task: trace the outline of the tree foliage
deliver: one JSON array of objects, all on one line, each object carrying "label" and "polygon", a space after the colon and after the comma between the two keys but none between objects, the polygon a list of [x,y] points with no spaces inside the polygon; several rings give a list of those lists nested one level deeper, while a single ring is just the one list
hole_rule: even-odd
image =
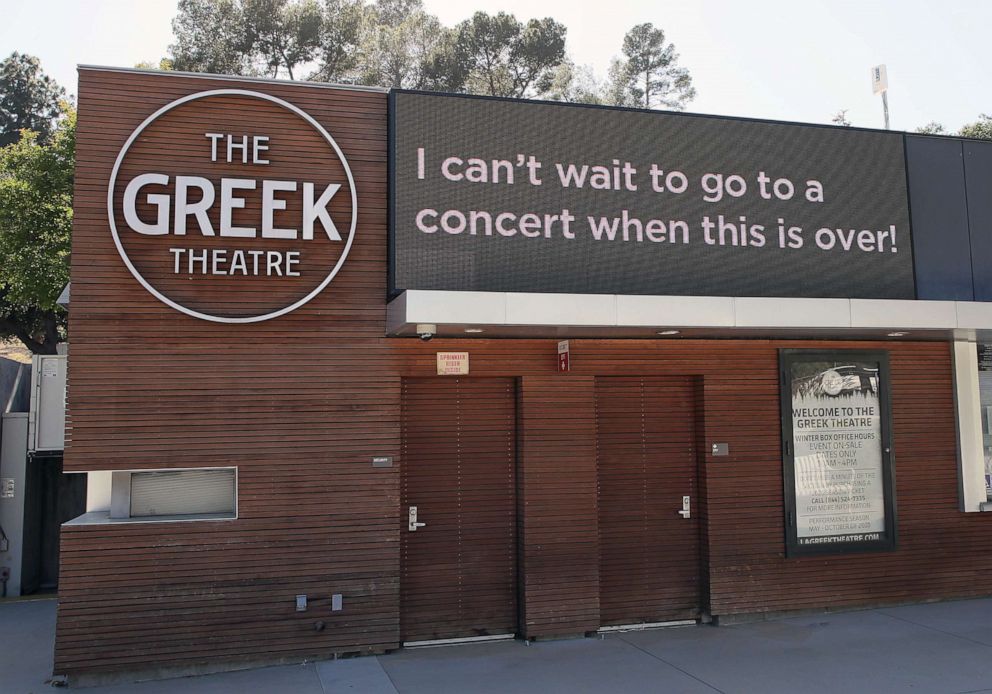
[{"label": "tree foliage", "polygon": [[935,121],[931,121],[923,126],[917,128],[914,132],[921,134],[946,135],[949,134],[941,123]]},{"label": "tree foliage", "polygon": [[366,7],[361,0],[287,0],[179,0],[178,12],[172,23],[176,41],[169,48],[171,64],[174,70],[226,74],[297,78],[305,68],[314,74],[310,78],[329,80],[342,79],[353,66],[361,23]]},{"label": "tree foliage", "polygon": [[295,78],[294,69],[311,61],[320,49],[323,18],[322,9],[316,0],[241,0],[241,11],[245,21],[246,42],[250,55],[249,59],[269,76],[278,77],[284,68],[290,80]]},{"label": "tree foliage", "polygon": [[320,41],[315,58],[317,65],[316,70],[308,76],[310,80],[341,82],[351,79],[357,62],[356,54],[358,50],[360,35],[366,15],[367,9],[362,0],[326,0],[323,7],[322,28]]},{"label": "tree foliage", "polygon": [[664,32],[650,23],[643,23],[633,27],[624,37],[622,51],[624,57],[618,66],[616,78],[623,87],[622,92],[626,92],[622,100],[634,101],[643,108],[665,107],[680,110],[697,95],[689,71],[678,64],[679,57],[673,44],[666,43]]},{"label": "tree foliage", "polygon": [[290,79],[295,79],[294,70],[314,59],[324,45],[324,10],[316,0],[179,0],[177,15],[172,24],[176,42],[169,47],[172,66],[177,70],[227,74],[280,76],[284,70]]},{"label": "tree foliage", "polygon": [[569,102],[599,103],[624,106],[683,108],[696,94],[688,70],[680,65],[673,45],[666,42],[664,32],[648,23],[634,26],[624,38],[622,56],[614,59],[604,80],[600,80],[588,66],[577,66],[566,56],[566,27],[552,18],[521,20],[506,12],[478,12],[450,29],[423,8],[423,0],[179,0],[178,13],[172,24],[177,39],[166,62],[176,70],[295,77],[305,76],[312,80],[358,83],[374,86],[471,93],[508,97],[537,97]]},{"label": "tree foliage", "polygon": [[0,149],[0,337],[16,337],[34,353],[53,354],[65,328],[65,315],[55,302],[69,280],[69,263],[72,211],[72,192],[75,156],[75,112],[67,102],[63,102],[61,114],[48,143],[41,141],[37,132],[23,130],[18,141]]},{"label": "tree foliage", "polygon": [[16,142],[22,129],[27,129],[36,132],[41,143],[47,141],[51,134],[53,123],[60,113],[60,101],[66,98],[65,90],[43,72],[37,57],[14,52],[0,64],[0,147]]},{"label": "tree foliage", "polygon": [[257,73],[254,63],[251,41],[242,4],[239,0],[179,0],[178,13],[171,23],[176,42],[169,47],[171,61],[175,70],[181,71],[239,75],[253,75]]},{"label": "tree foliage", "polygon": [[965,137],[992,140],[992,116],[985,114],[981,114],[976,122],[964,125],[959,132],[960,136]]},{"label": "tree foliage", "polygon": [[360,25],[355,70],[358,83],[395,88],[434,89],[450,87],[464,78],[454,60],[454,33],[442,25],[436,17],[425,12],[421,0],[379,0],[365,11]]},{"label": "tree foliage", "polygon": [[915,132],[922,134],[941,135],[946,135],[980,139],[992,140],[992,116],[985,114],[981,114],[976,122],[963,125],[957,133],[951,132],[946,129],[944,125],[936,121],[932,121],[923,126],[917,128]]},{"label": "tree foliage", "polygon": [[168,58],[161,58],[158,62],[150,61],[141,61],[135,64],[135,68],[140,69],[164,71],[170,71],[175,69],[172,60]]},{"label": "tree foliage", "polygon": [[566,58],[562,63],[555,67],[541,86],[543,97],[549,100],[574,103],[603,104],[604,100],[603,92],[604,88],[597,79],[592,69],[588,66],[577,66],[570,60]]},{"label": "tree foliage", "polygon": [[463,67],[465,75],[464,89],[470,92],[494,96],[511,97],[536,96],[549,84],[554,71],[565,59],[565,26],[550,18],[532,19],[523,24],[512,14],[502,12],[492,15],[477,11],[473,16],[456,27],[455,62]]},{"label": "tree foliage", "polygon": [[636,107],[640,105],[636,95],[631,88],[631,79],[628,68],[627,63],[619,57],[614,57],[611,61],[607,73],[606,80],[602,87],[602,99],[603,103],[614,106],[631,107]]}]

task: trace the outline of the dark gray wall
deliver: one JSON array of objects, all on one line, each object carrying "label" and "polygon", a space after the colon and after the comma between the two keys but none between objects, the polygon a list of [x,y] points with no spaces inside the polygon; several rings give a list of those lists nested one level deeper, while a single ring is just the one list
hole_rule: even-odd
[{"label": "dark gray wall", "polygon": [[951,138],[906,135],[907,171],[911,207],[917,292],[918,299],[992,301],[992,142]]},{"label": "dark gray wall", "polygon": [[992,142],[964,141],[963,146],[965,175],[971,248],[971,264],[974,281],[975,299],[981,301],[992,301]]},{"label": "dark gray wall", "polygon": [[30,403],[30,393],[31,365],[17,362],[0,356],[0,414],[7,412],[28,412]]},{"label": "dark gray wall", "polygon": [[914,243],[917,291],[917,298],[939,300],[974,300],[971,253],[962,142],[954,139],[906,136],[907,167]]}]

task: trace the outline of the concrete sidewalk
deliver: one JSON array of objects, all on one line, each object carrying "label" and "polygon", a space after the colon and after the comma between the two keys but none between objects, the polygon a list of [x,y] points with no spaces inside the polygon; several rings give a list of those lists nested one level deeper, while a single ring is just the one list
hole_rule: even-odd
[{"label": "concrete sidewalk", "polygon": [[[992,692],[992,598],[800,617],[724,627],[698,626],[612,634],[605,637],[534,643],[504,642],[399,651],[388,655],[88,689],[91,694],[281,694],[326,694],[352,692],[367,694],[428,694],[488,692],[536,692],[542,694],[590,692],[743,693],[854,693],[910,692],[952,694]],[[55,601],[0,603],[0,693],[35,694],[54,691],[46,682],[51,674]]]}]

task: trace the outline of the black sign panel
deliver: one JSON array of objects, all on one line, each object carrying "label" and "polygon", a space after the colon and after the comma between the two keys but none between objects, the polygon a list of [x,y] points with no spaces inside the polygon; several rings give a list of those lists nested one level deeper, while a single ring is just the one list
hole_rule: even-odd
[{"label": "black sign panel", "polygon": [[885,352],[784,350],[780,351],[787,551],[789,556],[867,550],[883,550],[895,548],[895,509],[894,505],[888,356]]},{"label": "black sign panel", "polygon": [[893,133],[584,106],[404,92],[391,93],[391,293],[412,289],[680,295],[881,298],[915,298],[903,136]]}]

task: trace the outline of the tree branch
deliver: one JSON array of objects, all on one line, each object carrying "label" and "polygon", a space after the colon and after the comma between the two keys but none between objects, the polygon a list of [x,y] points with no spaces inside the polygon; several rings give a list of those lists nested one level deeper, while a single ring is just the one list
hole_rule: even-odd
[{"label": "tree branch", "polygon": [[0,333],[6,333],[14,336],[34,354],[54,354],[55,350],[54,343],[50,348],[44,343],[36,340],[20,325],[9,320],[0,318]]}]

